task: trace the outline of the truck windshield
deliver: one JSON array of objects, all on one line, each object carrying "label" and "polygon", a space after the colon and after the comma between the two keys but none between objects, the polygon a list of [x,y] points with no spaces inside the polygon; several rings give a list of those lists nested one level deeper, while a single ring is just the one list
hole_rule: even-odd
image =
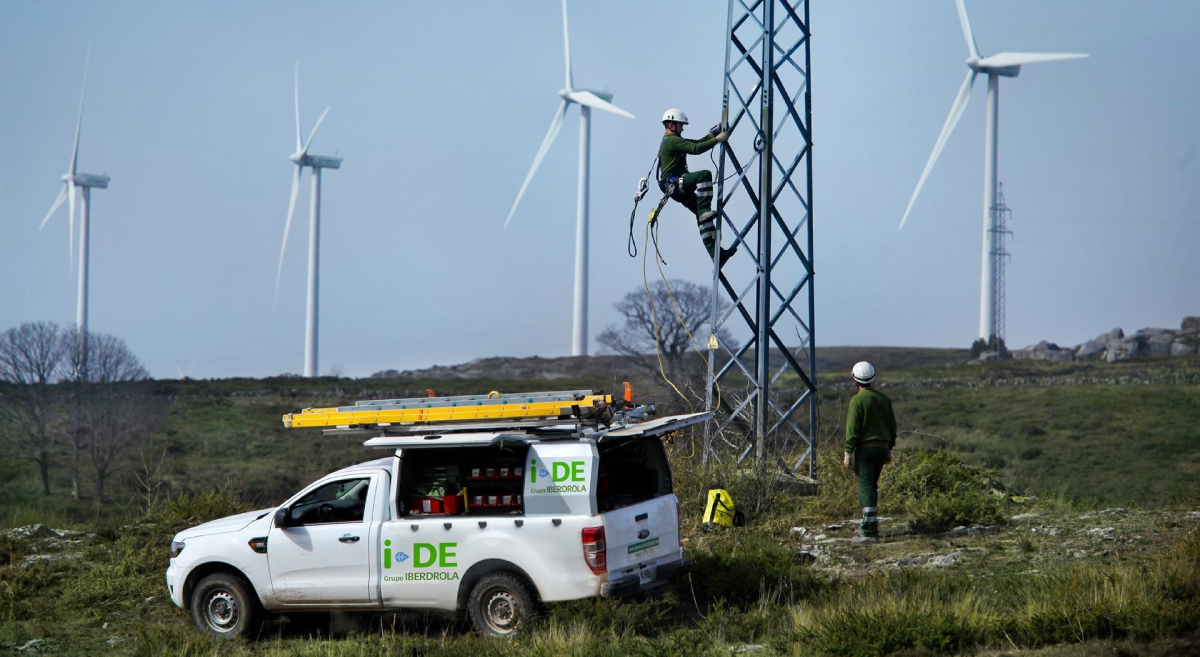
[{"label": "truck windshield", "polygon": [[660,438],[634,437],[616,443],[601,442],[599,449],[600,462],[597,501],[601,513],[653,499],[674,492],[667,458]]}]

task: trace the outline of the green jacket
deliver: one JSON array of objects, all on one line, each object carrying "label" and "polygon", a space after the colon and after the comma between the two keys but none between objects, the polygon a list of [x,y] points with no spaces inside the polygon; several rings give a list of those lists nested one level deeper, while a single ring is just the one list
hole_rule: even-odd
[{"label": "green jacket", "polygon": [[664,135],[660,144],[659,161],[659,180],[663,181],[670,176],[681,176],[688,171],[686,156],[702,154],[710,150],[718,143],[715,137],[711,135],[699,140],[693,140],[674,135],[668,132]]},{"label": "green jacket", "polygon": [[890,399],[884,394],[866,387],[851,398],[846,425],[845,452],[853,452],[856,448],[865,447],[894,448],[897,433],[896,422]]}]

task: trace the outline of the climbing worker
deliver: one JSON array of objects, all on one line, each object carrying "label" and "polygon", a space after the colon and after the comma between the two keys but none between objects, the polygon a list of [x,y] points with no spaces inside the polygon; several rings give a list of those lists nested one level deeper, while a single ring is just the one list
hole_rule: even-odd
[{"label": "climbing worker", "polygon": [[[688,124],[687,116],[679,109],[672,108],[665,112],[662,119],[666,131],[660,143],[658,180],[660,189],[674,200],[685,206],[696,215],[701,238],[706,250],[712,258],[717,232],[717,213],[712,207],[714,185],[712,173],[707,170],[688,172],[686,156],[704,154],[718,143],[727,141],[728,133],[723,129],[717,134],[698,140],[682,138],[683,127]],[[733,247],[719,250],[719,265],[723,266],[737,249]]]},{"label": "climbing worker", "polygon": [[851,541],[856,544],[874,544],[879,542],[877,511],[879,478],[884,465],[891,460],[891,453],[896,441],[896,422],[890,398],[873,388],[877,373],[870,363],[861,360],[852,367],[852,377],[857,387],[857,392],[850,400],[846,426],[846,436],[844,446],[844,466],[856,474],[858,498],[863,515],[860,533]]}]

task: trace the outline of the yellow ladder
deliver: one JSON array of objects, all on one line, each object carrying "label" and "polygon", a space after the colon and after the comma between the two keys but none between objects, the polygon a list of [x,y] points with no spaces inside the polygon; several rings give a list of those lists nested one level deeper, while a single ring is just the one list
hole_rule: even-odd
[{"label": "yellow ladder", "polygon": [[363,401],[353,406],[304,409],[301,413],[284,414],[282,420],[285,428],[326,427],[342,428],[435,423],[545,419],[584,420],[600,417],[612,402],[611,395],[597,394],[598,391],[560,391],[510,394],[502,395],[495,391],[484,396],[433,397],[404,399]]}]

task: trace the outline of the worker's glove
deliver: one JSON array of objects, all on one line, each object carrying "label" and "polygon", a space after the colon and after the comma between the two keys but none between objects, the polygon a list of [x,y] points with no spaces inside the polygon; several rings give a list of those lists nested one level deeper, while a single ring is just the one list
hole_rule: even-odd
[{"label": "worker's glove", "polygon": [[845,452],[843,461],[844,465],[848,470],[853,471],[854,469],[854,457],[852,452]]},{"label": "worker's glove", "polygon": [[716,135],[716,141],[721,142],[726,142],[728,138],[728,131],[723,131]]}]

